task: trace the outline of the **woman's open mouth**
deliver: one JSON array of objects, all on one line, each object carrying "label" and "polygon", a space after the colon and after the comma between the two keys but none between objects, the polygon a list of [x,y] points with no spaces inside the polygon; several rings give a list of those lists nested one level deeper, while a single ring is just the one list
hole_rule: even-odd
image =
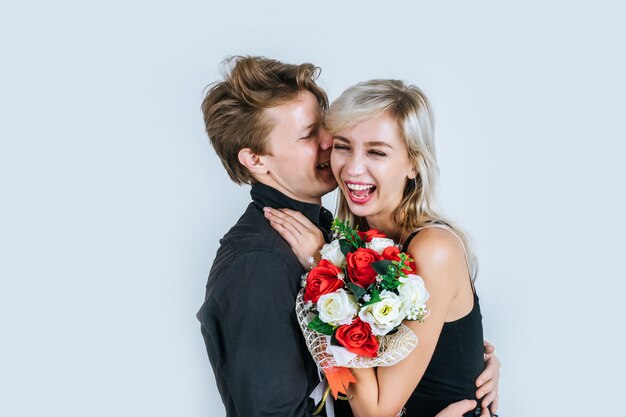
[{"label": "woman's open mouth", "polygon": [[348,190],[348,195],[352,202],[359,204],[363,204],[369,201],[373,197],[376,187],[372,184],[368,184],[349,182],[344,182]]}]

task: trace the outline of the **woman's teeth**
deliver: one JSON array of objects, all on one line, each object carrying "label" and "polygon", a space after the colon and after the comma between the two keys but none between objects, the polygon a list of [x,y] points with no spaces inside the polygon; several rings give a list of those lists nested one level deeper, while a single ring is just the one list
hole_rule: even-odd
[{"label": "woman's teeth", "polygon": [[346,184],[347,188],[351,190],[359,191],[368,190],[374,187],[373,185],[369,185],[351,184]]},{"label": "woman's teeth", "polygon": [[373,193],[376,188],[375,186],[370,184],[368,185],[362,184],[346,183],[346,187],[348,188],[352,201],[361,201],[365,202],[369,200]]}]

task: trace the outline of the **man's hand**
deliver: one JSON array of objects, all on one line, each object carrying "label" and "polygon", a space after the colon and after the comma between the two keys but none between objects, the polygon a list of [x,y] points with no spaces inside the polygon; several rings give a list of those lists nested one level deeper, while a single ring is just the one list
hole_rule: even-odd
[{"label": "man's hand", "polygon": [[471,411],[475,409],[477,405],[476,401],[467,399],[451,404],[437,414],[435,417],[462,417],[466,413]]},{"label": "man's hand", "polygon": [[489,416],[489,408],[492,413],[496,413],[498,405],[499,399],[498,387],[500,375],[500,361],[495,355],[495,347],[486,341],[484,342],[485,352],[484,356],[485,360],[485,369],[479,376],[476,381],[477,390],[476,392],[476,396],[481,402],[481,408],[484,410],[481,416]]}]

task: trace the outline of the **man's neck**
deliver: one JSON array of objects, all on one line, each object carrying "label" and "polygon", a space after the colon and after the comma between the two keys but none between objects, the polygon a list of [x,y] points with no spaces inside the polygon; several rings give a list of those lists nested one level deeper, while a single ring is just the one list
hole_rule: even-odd
[{"label": "man's neck", "polygon": [[299,196],[294,194],[290,192],[286,189],[270,178],[261,178],[263,179],[256,178],[258,182],[274,189],[280,192],[286,196],[294,200],[301,202],[319,205],[321,205],[321,196],[316,198],[310,197]]}]

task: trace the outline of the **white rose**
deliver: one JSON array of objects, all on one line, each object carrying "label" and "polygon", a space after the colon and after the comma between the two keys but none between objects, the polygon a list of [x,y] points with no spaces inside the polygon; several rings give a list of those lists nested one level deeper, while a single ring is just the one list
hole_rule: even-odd
[{"label": "white rose", "polygon": [[383,290],[380,295],[381,301],[362,307],[359,316],[362,320],[371,324],[373,335],[381,336],[386,334],[401,323],[404,317],[401,313],[401,309],[400,300],[394,292]]},{"label": "white rose", "polygon": [[394,242],[392,239],[384,238],[373,238],[371,241],[366,243],[366,247],[375,251],[382,255],[382,253],[384,249],[390,246],[394,246]]},{"label": "white rose", "polygon": [[319,318],[326,323],[336,326],[351,324],[357,312],[358,305],[354,297],[342,289],[340,289],[332,293],[323,295],[318,299],[317,306],[319,313]]},{"label": "white rose", "polygon": [[320,251],[321,258],[329,261],[335,265],[339,267],[344,267],[346,263],[345,257],[341,250],[339,243],[339,240],[334,240],[329,244],[325,244]]},{"label": "white rose", "polygon": [[402,311],[405,316],[412,309],[416,309],[425,308],[425,304],[429,297],[429,294],[425,287],[424,281],[419,275],[410,274],[405,278],[400,278],[401,284],[398,288]]}]

